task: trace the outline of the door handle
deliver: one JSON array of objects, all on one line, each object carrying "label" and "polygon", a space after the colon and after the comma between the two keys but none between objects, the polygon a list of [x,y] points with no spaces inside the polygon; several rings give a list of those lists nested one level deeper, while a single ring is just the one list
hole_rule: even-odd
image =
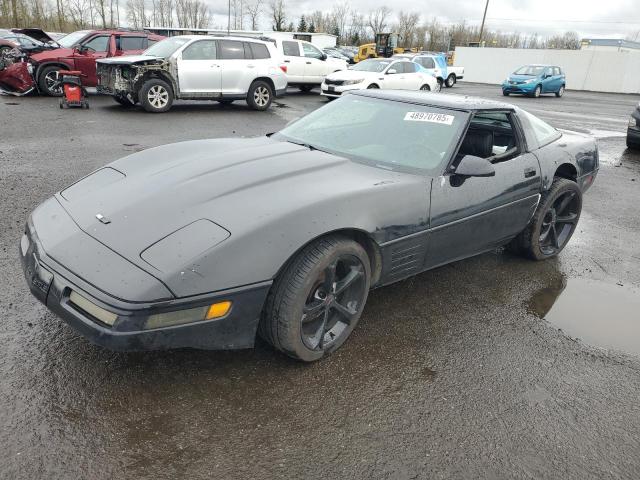
[{"label": "door handle", "polygon": [[217,64],[214,64],[210,65],[210,68],[217,68],[220,66]]},{"label": "door handle", "polygon": [[525,168],[524,171],[524,177],[526,178],[530,178],[536,176],[537,172],[538,171],[534,168]]},{"label": "door handle", "polygon": [[313,63],[309,61],[307,61],[306,64],[310,64],[309,65]]},{"label": "door handle", "polygon": [[284,63],[290,63],[290,60],[284,60]]}]

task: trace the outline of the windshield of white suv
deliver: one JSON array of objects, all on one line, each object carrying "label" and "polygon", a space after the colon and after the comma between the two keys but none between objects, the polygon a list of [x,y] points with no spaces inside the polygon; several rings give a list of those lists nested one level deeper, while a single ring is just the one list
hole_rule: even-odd
[{"label": "windshield of white suv", "polygon": [[542,73],[546,67],[542,66],[523,66],[518,69],[513,73],[517,75],[537,76],[541,74],[543,74]]},{"label": "windshield of white suv", "polygon": [[173,37],[160,41],[156,43],[145,51],[142,55],[149,56],[153,56],[157,57],[166,58],[170,56],[177,50],[191,40],[189,38],[179,37]]},{"label": "windshield of white suv", "polygon": [[391,60],[368,59],[358,63],[350,69],[350,70],[359,71],[374,72],[379,73],[383,71],[391,62]]},{"label": "windshield of white suv", "polygon": [[431,175],[440,175],[453,152],[468,118],[468,113],[430,106],[366,97],[358,95],[347,95],[309,114],[271,137],[277,140],[286,141],[347,158],[379,168]]},{"label": "windshield of white suv", "polygon": [[77,44],[92,31],[88,30],[82,30],[80,31],[73,32],[61,38],[56,42],[64,48],[71,48]]}]

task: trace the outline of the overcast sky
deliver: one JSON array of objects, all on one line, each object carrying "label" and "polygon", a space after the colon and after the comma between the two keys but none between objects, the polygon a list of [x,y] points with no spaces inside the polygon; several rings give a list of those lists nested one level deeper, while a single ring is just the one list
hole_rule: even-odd
[{"label": "overcast sky", "polygon": [[[583,37],[625,37],[629,35],[635,36],[640,30],[640,0],[490,0],[487,16],[486,28],[491,30],[516,31],[531,33],[536,32],[544,36],[568,30],[575,30]],[[358,9],[365,14],[370,10],[385,5],[393,9],[395,15],[400,10],[421,12],[424,21],[436,16],[442,23],[456,23],[462,21],[478,24],[481,22],[485,0],[351,0],[349,3],[353,9]],[[329,0],[320,2],[311,0],[285,0],[287,16],[287,23],[292,20],[296,26],[301,15],[318,9],[329,11],[333,2]],[[214,13],[213,26],[222,28],[226,27],[227,0],[206,0]],[[268,16],[270,0],[264,0],[261,29],[270,29],[271,25]]]}]

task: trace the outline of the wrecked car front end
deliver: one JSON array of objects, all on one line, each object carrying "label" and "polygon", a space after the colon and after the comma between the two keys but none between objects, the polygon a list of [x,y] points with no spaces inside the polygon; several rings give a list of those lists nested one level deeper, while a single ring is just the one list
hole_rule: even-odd
[{"label": "wrecked car front end", "polygon": [[168,60],[160,58],[136,56],[134,57],[123,57],[106,59],[97,61],[97,75],[98,79],[97,90],[99,94],[110,95],[122,100],[126,99],[133,104],[138,102],[137,96],[144,80],[150,76],[161,76],[169,81],[175,87],[171,71],[171,65]]},{"label": "wrecked car front end", "polygon": [[25,53],[16,48],[8,51],[3,51],[0,55],[0,93],[18,96],[26,95],[31,92],[37,87],[33,76],[34,70],[34,66],[29,62]]}]

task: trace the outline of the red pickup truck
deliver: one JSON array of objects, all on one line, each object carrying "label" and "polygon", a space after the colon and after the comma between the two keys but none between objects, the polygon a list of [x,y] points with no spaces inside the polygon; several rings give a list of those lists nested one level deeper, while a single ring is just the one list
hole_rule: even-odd
[{"label": "red pickup truck", "polygon": [[61,69],[78,70],[84,74],[82,81],[84,86],[93,87],[97,86],[96,65],[96,60],[102,58],[141,53],[153,44],[165,38],[159,35],[138,31],[106,30],[83,30],[71,33],[56,41],[49,39],[61,47],[34,54],[30,56],[31,63],[35,66],[34,76],[41,93],[56,96],[61,95],[61,90],[56,87],[56,72]]}]

